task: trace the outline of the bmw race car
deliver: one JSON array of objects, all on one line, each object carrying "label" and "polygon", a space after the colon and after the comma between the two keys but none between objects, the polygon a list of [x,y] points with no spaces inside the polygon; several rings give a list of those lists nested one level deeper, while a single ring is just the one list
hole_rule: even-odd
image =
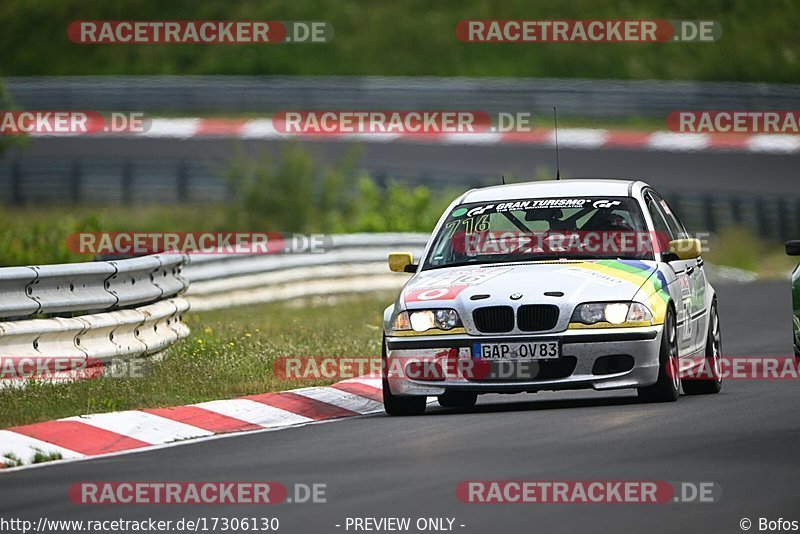
[{"label": "bmw race car", "polygon": [[[642,401],[676,401],[682,388],[685,394],[719,393],[721,386],[719,367],[721,340],[716,295],[704,272],[700,240],[692,239],[662,196],[642,181],[600,180],[567,180],[516,184],[474,189],[458,197],[440,218],[418,264],[408,252],[389,255],[391,271],[414,273],[384,316],[383,363],[383,396],[386,413],[396,415],[424,413],[428,396],[435,396],[444,407],[468,407],[475,404],[479,394],[534,392],[542,390],[636,388]],[[686,371],[710,362],[713,372],[691,380],[681,380]]]}]

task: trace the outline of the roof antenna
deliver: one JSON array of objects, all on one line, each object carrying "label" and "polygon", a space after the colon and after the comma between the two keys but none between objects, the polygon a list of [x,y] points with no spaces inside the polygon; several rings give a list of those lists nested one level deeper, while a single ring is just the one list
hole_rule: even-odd
[{"label": "roof antenna", "polygon": [[504,175],[501,175],[501,179],[502,185],[506,185],[505,178],[504,180]]},{"label": "roof antenna", "polygon": [[558,135],[557,112],[555,105],[554,108],[554,114],[555,132],[554,130],[555,136],[555,145],[557,164],[557,169],[556,180],[560,180],[560,167],[559,156]]}]

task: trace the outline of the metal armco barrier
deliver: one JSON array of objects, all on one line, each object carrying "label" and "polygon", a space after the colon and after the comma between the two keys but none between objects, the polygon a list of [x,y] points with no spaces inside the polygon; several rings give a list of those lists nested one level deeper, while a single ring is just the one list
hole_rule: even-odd
[{"label": "metal armco barrier", "polygon": [[800,95],[800,85],[729,82],[708,82],[656,80],[626,81],[619,80],[429,77],[323,76],[61,76],[57,77],[10,77],[4,79],[12,98],[19,106],[29,109],[76,109],[188,112],[271,112],[290,109],[480,109],[489,113],[524,111],[550,117],[554,101],[558,103],[560,113],[587,117],[662,116],[677,109],[795,109]]},{"label": "metal armco barrier", "polygon": [[188,283],[180,273],[188,257],[180,254],[162,254],[124,260],[7,268],[0,269],[0,340],[0,360],[7,358],[67,358],[93,365],[111,363],[115,358],[128,359],[157,353],[189,334],[189,328],[181,321],[183,313],[189,309],[189,302],[178,295],[187,289]]},{"label": "metal armco barrier", "polygon": [[188,287],[188,283],[181,275],[181,270],[187,259],[183,254],[160,254],[125,260],[37,266],[0,268],[0,318],[22,318],[42,314],[83,313],[105,311],[153,302],[180,293]]},{"label": "metal armco barrier", "polygon": [[382,234],[355,234],[330,236],[328,248],[322,253],[248,255],[222,254],[192,255],[183,273],[192,284],[187,296],[193,310],[197,311],[315,296],[396,289],[406,281],[408,277],[389,272],[386,262],[388,254],[395,251],[410,251],[418,257],[427,241],[429,234],[411,233],[386,233]]},{"label": "metal armco barrier", "polygon": [[90,359],[96,362],[106,363],[115,358],[128,358],[153,354],[164,349],[179,339],[188,336],[189,328],[181,322],[181,315],[190,308],[185,298],[176,297],[137,308],[70,318],[58,317],[53,318],[0,322],[0,349],[3,357],[65,357]]}]

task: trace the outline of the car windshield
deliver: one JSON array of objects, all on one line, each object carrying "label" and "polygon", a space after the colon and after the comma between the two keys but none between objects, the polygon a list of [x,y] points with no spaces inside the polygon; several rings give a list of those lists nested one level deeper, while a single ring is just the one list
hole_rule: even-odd
[{"label": "car windshield", "polygon": [[654,240],[659,237],[648,231],[638,204],[635,199],[628,197],[564,197],[527,199],[461,204],[452,209],[437,235],[423,267],[427,269],[473,264],[568,259],[653,259]]}]

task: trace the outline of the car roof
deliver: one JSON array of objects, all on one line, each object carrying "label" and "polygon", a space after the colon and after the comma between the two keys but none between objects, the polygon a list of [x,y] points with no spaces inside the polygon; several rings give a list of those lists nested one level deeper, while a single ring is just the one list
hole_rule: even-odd
[{"label": "car roof", "polygon": [[563,179],[556,180],[529,182],[502,185],[473,189],[463,195],[460,203],[487,202],[515,199],[586,196],[633,196],[633,191],[638,191],[647,184],[640,181],[609,179]]}]

